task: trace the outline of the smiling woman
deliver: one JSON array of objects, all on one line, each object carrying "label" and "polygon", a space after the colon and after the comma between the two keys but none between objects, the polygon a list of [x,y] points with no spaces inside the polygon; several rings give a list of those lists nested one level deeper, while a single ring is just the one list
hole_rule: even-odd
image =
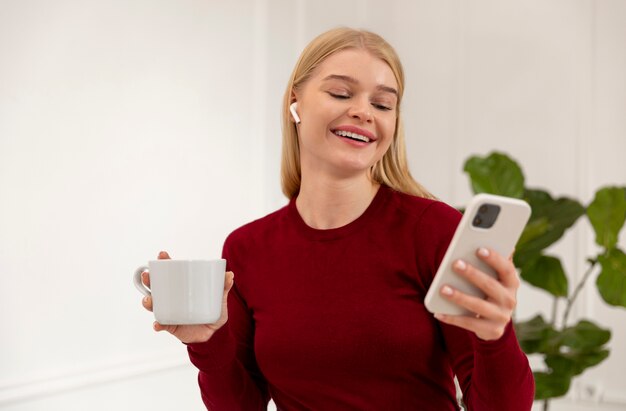
[{"label": "smiling woman", "polygon": [[[373,180],[407,193],[428,198],[434,198],[429,192],[411,177],[406,159],[404,135],[400,107],[401,100],[404,90],[404,72],[397,53],[384,39],[373,33],[345,28],[339,28],[319,35],[303,51],[289,80],[283,101],[284,116],[283,121],[282,169],[281,176],[283,193],[289,198],[294,198],[300,190],[301,172],[299,141],[296,128],[287,114],[287,108],[297,99],[295,95],[307,82],[313,76],[323,79],[321,86],[326,86],[325,92],[338,99],[353,99],[353,88],[360,86],[361,91],[367,84],[359,83],[361,69],[378,70],[377,74],[386,76],[382,78],[374,78],[374,95],[365,104],[372,104],[373,109],[393,111],[392,115],[395,121],[390,149],[370,168]],[[350,70],[355,73],[327,71],[326,76],[320,75],[319,65],[323,61],[328,64],[330,60],[336,60],[337,69]],[[362,61],[362,65],[351,62],[346,58],[338,59],[333,56],[337,52],[359,54],[361,59],[375,62],[370,68],[367,61]],[[342,62],[348,65],[342,67]]]},{"label": "smiling woman", "polygon": [[[484,249],[476,255],[499,274],[496,280],[469,264],[458,262],[456,271],[485,292],[485,301],[444,285],[440,295],[474,313],[470,316],[434,316],[424,308],[424,299],[461,216],[455,209],[435,199],[411,178],[405,158],[400,111],[404,80],[400,63],[391,45],[372,32],[336,28],[318,37],[305,49],[290,79],[284,100],[282,184],[290,204],[229,234],[222,251],[229,270],[221,318],[214,324],[171,326],[155,324],[156,331],[166,330],[188,345],[190,359],[198,369],[203,402],[212,410],[253,410],[266,408],[271,398],[280,410],[383,409],[458,410],[454,380],[456,375],[469,410],[530,410],[534,386],[528,362],[518,344],[510,321],[519,285],[512,262],[492,250]],[[148,296],[143,305],[150,310],[153,304]]]},{"label": "smiling woman", "polygon": [[294,89],[292,93],[292,100],[297,102],[301,121],[298,125],[301,173],[302,177],[314,176],[313,184],[328,184],[339,176],[346,180],[362,179],[363,175],[379,161],[387,151],[394,137],[397,112],[397,95],[388,91],[397,89],[397,83],[391,70],[386,63],[362,49],[349,49],[337,52],[329,57],[319,66],[313,72],[307,81]]}]

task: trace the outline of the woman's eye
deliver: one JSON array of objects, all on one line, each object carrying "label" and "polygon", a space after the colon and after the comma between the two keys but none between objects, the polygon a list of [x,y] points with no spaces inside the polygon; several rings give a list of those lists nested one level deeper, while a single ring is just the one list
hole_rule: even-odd
[{"label": "woman's eye", "polygon": [[341,99],[347,99],[351,96],[344,94],[339,94],[331,92],[328,92],[328,94],[334,98]]},{"label": "woman's eye", "polygon": [[372,103],[372,105],[376,108],[380,110],[389,111],[393,108],[386,105],[378,103]]}]

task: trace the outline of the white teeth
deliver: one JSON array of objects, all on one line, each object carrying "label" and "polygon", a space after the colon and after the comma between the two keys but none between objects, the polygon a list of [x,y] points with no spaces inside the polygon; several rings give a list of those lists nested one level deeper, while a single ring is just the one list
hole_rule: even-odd
[{"label": "white teeth", "polygon": [[370,140],[369,138],[362,135],[346,131],[340,130],[336,130],[334,134],[345,137],[349,137],[355,139],[365,142],[369,142]]}]

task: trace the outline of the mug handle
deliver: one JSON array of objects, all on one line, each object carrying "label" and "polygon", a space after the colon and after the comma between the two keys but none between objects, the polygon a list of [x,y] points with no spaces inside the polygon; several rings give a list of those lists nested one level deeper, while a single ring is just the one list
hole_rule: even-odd
[{"label": "mug handle", "polygon": [[151,294],[150,289],[143,284],[141,280],[141,276],[142,272],[147,271],[149,272],[149,267],[145,266],[140,266],[142,267],[137,268],[134,274],[133,278],[135,287],[143,294],[146,296],[151,296]]}]

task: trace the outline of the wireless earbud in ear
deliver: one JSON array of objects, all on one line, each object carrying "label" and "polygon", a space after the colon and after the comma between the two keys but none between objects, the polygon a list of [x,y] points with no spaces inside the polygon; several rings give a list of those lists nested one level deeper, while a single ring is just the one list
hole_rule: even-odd
[{"label": "wireless earbud in ear", "polygon": [[296,111],[297,106],[297,102],[293,102],[290,106],[289,109],[293,117],[296,124],[299,124],[301,121]]}]

